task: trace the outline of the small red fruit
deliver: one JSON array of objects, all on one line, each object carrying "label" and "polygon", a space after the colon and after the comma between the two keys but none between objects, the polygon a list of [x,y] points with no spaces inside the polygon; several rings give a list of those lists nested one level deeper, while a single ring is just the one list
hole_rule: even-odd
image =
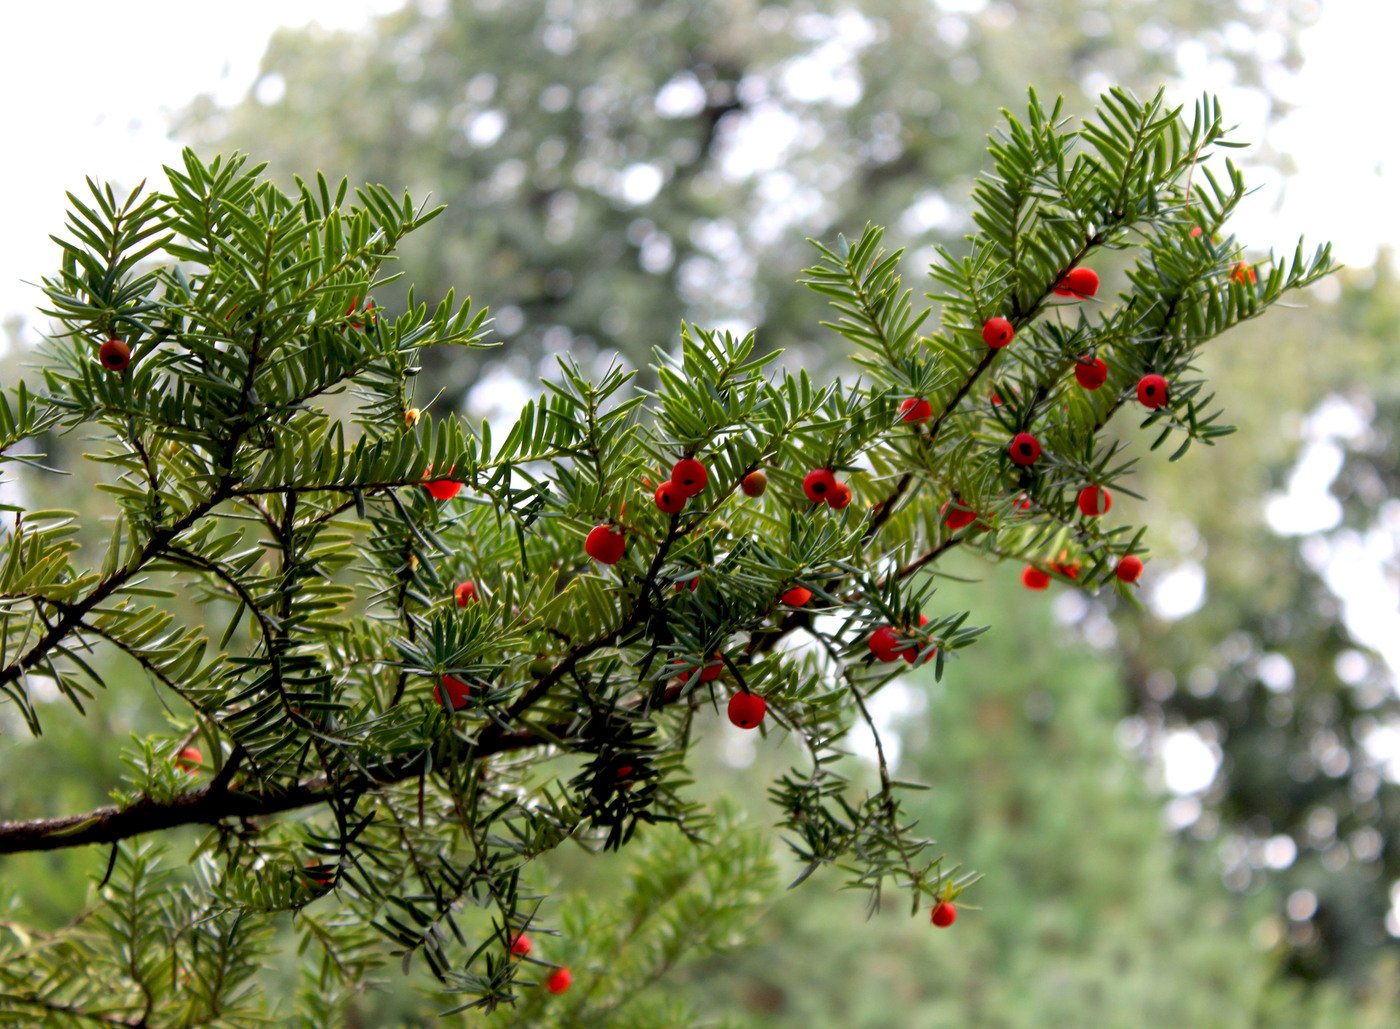
[{"label": "small red fruit", "polygon": [[1086,390],[1093,391],[1101,387],[1107,379],[1108,371],[1106,363],[1101,359],[1087,355],[1081,355],[1076,361],[1074,372],[1075,377],[1079,385]]},{"label": "small red fruit", "polygon": [[1077,497],[1077,505],[1081,513],[1086,517],[1098,517],[1110,510],[1112,502],[1111,495],[1107,489],[1096,485],[1090,485],[1080,490]]},{"label": "small red fruit", "polygon": [[1254,266],[1241,260],[1233,265],[1231,271],[1231,278],[1237,283],[1244,285],[1254,285],[1258,279]]},{"label": "small red fruit", "polygon": [[946,901],[941,901],[932,909],[931,918],[932,925],[942,928],[951,926],[956,919],[956,909],[953,903]]},{"label": "small red fruit", "polygon": [[546,987],[552,994],[561,994],[569,989],[573,981],[572,972],[566,967],[560,967],[551,974],[546,981]]},{"label": "small red fruit", "polygon": [[706,468],[700,461],[688,457],[680,460],[673,466],[671,481],[680,491],[685,499],[697,494],[705,488],[708,477]]},{"label": "small red fruit", "polygon": [[608,565],[616,564],[624,555],[626,544],[626,536],[621,530],[608,524],[600,524],[591,530],[585,540],[584,549],[589,556],[600,563]]},{"label": "small red fruit", "polygon": [[1082,299],[1094,296],[1097,292],[1099,287],[1099,276],[1092,269],[1085,267],[1076,267],[1069,270],[1059,281],[1052,291],[1057,295],[1073,297],[1077,299]]},{"label": "small red fruit", "polygon": [[1049,586],[1051,579],[1050,575],[1044,571],[1032,565],[1026,565],[1021,574],[1021,580],[1024,587],[1031,590],[1044,590]]},{"label": "small red fruit", "polygon": [[833,472],[829,469],[823,468],[817,468],[808,472],[803,481],[803,490],[808,499],[814,503],[824,502],[838,484]]},{"label": "small red fruit", "polygon": [[742,492],[749,497],[755,498],[763,495],[766,491],[768,484],[768,479],[765,473],[760,470],[755,470],[744,477],[741,483]]},{"label": "small red fruit", "polygon": [[1076,581],[1080,570],[1080,562],[1069,559],[1066,552],[1062,552],[1056,560],[1049,562],[1050,570]]},{"label": "small red fruit", "polygon": [[730,722],[741,729],[754,729],[763,721],[766,711],[766,702],[764,698],[752,693],[740,692],[732,695],[727,706],[727,712]]},{"label": "small red fruit", "polygon": [[852,493],[848,485],[842,482],[837,482],[827,496],[826,503],[832,510],[842,510],[850,504],[852,497]]},{"label": "small red fruit", "polygon": [[1143,376],[1137,385],[1136,392],[1140,403],[1150,409],[1159,409],[1167,403],[1168,382],[1163,376],[1154,373]]},{"label": "small red fruit", "polygon": [[1192,239],[1199,238],[1203,233],[1203,229],[1200,225],[1196,225],[1191,228],[1189,235]]},{"label": "small red fruit", "polygon": [[104,341],[99,350],[99,361],[106,369],[119,372],[125,370],[130,362],[130,348],[123,340],[114,337]]},{"label": "small red fruit", "polygon": [[699,576],[697,575],[688,581],[684,580],[679,580],[675,582],[675,588],[676,592],[683,592],[687,587],[692,593],[698,588]]},{"label": "small red fruit", "polygon": [[1136,583],[1144,570],[1144,563],[1138,556],[1130,554],[1121,558],[1115,569],[1115,575],[1121,581],[1129,584]]},{"label": "small red fruit", "polygon": [[952,531],[960,530],[975,521],[977,517],[976,513],[963,505],[961,501],[955,498],[944,503],[940,510],[944,524]]},{"label": "small red fruit", "polygon": [[470,694],[470,688],[468,684],[452,675],[442,675],[439,686],[435,686],[433,692],[434,698],[440,709],[444,704],[442,690],[446,691],[447,699],[453,710],[458,710],[467,705]]},{"label": "small red fruit", "polygon": [[901,402],[899,409],[902,422],[919,423],[928,421],[932,415],[932,405],[927,399],[920,397],[910,397]]},{"label": "small red fruit", "polygon": [[988,319],[984,324],[982,331],[982,337],[988,348],[997,349],[1004,347],[1011,342],[1015,332],[1014,328],[1008,319],[999,316]]},{"label": "small red fruit", "polygon": [[897,649],[900,645],[900,641],[892,628],[888,626],[882,626],[873,631],[868,640],[868,647],[878,660],[884,663],[889,663],[899,659]]},{"label": "small red fruit", "polygon": [[801,586],[794,586],[782,594],[781,599],[783,604],[792,607],[803,607],[811,600],[812,594],[811,590]]},{"label": "small red fruit", "polygon": [[454,595],[457,606],[461,607],[465,607],[471,602],[478,599],[477,590],[474,582],[469,579],[460,583],[455,587]]},{"label": "small red fruit", "polygon": [[700,671],[700,682],[711,682],[721,677],[725,669],[725,666],[718,653],[713,655],[713,660],[704,666]]},{"label": "small red fruit", "polygon": [[512,939],[510,950],[512,955],[521,958],[528,956],[532,949],[532,942],[528,936],[523,933],[519,933]]},{"label": "small red fruit", "polygon": [[686,504],[688,495],[676,484],[672,481],[668,481],[661,484],[655,491],[654,498],[657,507],[663,512],[669,514],[678,514],[683,510]]},{"label": "small red fruit", "polygon": [[1026,466],[1033,464],[1039,457],[1041,453],[1041,445],[1034,435],[1022,431],[1014,436],[1008,447],[1008,452],[1013,462],[1019,465]]},{"label": "small red fruit", "polygon": [[204,759],[202,753],[198,748],[191,745],[181,749],[175,757],[173,763],[179,769],[192,775],[196,774]]},{"label": "small red fruit", "polygon": [[1019,512],[1029,511],[1033,505],[1029,494],[1021,493],[1013,502],[1013,509]]},{"label": "small red fruit", "polygon": [[424,487],[433,498],[442,501],[448,500],[457,496],[463,487],[461,482],[448,479],[428,479],[432,471],[431,466],[425,474]]}]

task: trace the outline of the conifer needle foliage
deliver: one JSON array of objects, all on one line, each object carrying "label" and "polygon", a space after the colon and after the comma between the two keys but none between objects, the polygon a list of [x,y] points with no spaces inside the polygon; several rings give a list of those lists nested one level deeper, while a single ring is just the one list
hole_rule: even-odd
[{"label": "conifer needle foliage", "polygon": [[[901,811],[901,784],[879,750],[879,788],[861,792],[838,769],[847,731],[872,722],[869,699],[913,664],[942,677],[983,632],[934,592],[939,559],[956,549],[1076,578],[1080,589],[1129,589],[1113,575],[1120,558],[1147,550],[1144,530],[1075,506],[1088,484],[1130,495],[1133,462],[1158,447],[1173,459],[1228,432],[1194,363],[1205,344],[1330,270],[1327,248],[1266,261],[1245,277],[1225,221],[1246,192],[1214,99],[1187,111],[1113,91],[1081,126],[1035,98],[993,138],[966,247],[937,253],[926,308],[905,285],[879,227],[817,246],[805,283],[831,301],[830,327],[853,346],[858,374],[828,384],[778,369],[752,338],[688,325],[655,352],[655,389],[639,391],[618,365],[596,378],[568,357],[507,430],[428,410],[435,390],[417,374],[425,347],[487,345],[487,313],[447,298],[390,312],[370,303],[397,245],[438,213],[376,186],[350,191],[319,176],[284,194],[241,156],[205,162],[188,151],[159,188],[72,194],[61,269],[44,284],[55,325],[40,376],[0,397],[0,459],[31,463],[44,433],[81,434],[112,506],[101,550],[85,548],[73,513],[16,509],[0,563],[0,687],[9,713],[40,734],[45,716],[38,686],[80,709],[104,705],[103,673],[124,655],[154,681],[173,714],[172,731],[130,748],[131,778],[110,808],[0,825],[0,853],[107,844],[112,860],[92,914],[53,939],[5,942],[0,1001],[33,1017],[90,1016],[118,1024],[255,1021],[266,1014],[246,985],[276,917],[296,912],[311,1004],[327,1019],[388,960],[427,965],[457,1008],[508,1004],[613,1007],[590,988],[546,999],[539,965],[510,956],[516,934],[557,931],[531,862],[568,841],[599,851],[664,841],[721,863],[732,828],[690,797],[686,755],[701,735],[732,731],[721,710],[736,691],[766,699],[762,734],[793,734],[807,757],[767,788],[801,880],[830,865],[875,908],[893,891],[920,913],[973,883]],[[651,495],[683,456],[705,464],[708,484],[676,515],[661,512]],[[205,827],[188,876],[163,866],[150,837],[183,824]],[[855,497],[845,508],[808,501],[803,476],[829,468]],[[582,542],[600,524],[625,535],[617,564],[591,561]],[[1106,287],[1092,298],[1055,292],[1068,271],[1095,266]],[[557,952],[601,967],[577,917]],[[1167,404],[1139,405],[1134,387],[1148,373],[1170,382]],[[1088,391],[1073,372],[1085,354],[1105,361],[1108,381]],[[1008,459],[1008,441],[1030,432],[1042,451],[1030,465]],[[887,627],[909,661],[882,661],[869,638]],[[99,363],[99,346],[116,337],[131,349],[122,371]],[[1015,328],[1010,346],[988,347],[981,327],[998,316]],[[693,917],[717,919],[734,905],[713,889]],[[204,761],[195,775],[173,759],[192,743]],[[769,476],[760,498],[738,488],[756,470]],[[905,420],[902,402],[927,400],[929,417]],[[752,893],[756,855],[731,877]],[[797,585],[812,593],[800,607],[781,601]],[[953,528],[947,504],[977,516]]]}]

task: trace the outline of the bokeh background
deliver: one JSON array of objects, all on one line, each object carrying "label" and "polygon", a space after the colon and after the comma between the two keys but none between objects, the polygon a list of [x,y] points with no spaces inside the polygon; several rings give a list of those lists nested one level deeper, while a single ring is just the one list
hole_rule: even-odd
[{"label": "bokeh background", "polygon": [[[1083,114],[1110,84],[1191,104],[1202,92],[1220,93],[1257,191],[1233,226],[1255,261],[1297,240],[1333,240],[1346,267],[1291,308],[1230,333],[1205,360],[1237,435],[1177,462],[1145,460],[1127,516],[1150,525],[1151,558],[1137,605],[1065,589],[1026,594],[1014,569],[957,565],[941,597],[995,627],[938,685],[917,671],[881,695],[876,716],[897,747],[899,776],[932,785],[912,802],[924,827],[957,859],[988,874],[953,930],[937,932],[896,905],[872,917],[827,874],[773,895],[736,951],[676,967],[655,989],[681,995],[704,1016],[750,1025],[1400,1025],[1400,648],[1399,288],[1391,249],[1400,238],[1400,138],[1388,121],[1400,16],[1372,0],[671,0],[318,0],[306,3],[5,5],[0,90],[7,131],[0,292],[6,383],[23,374],[44,324],[34,283],[55,263],[65,195],[87,176],[132,187],[191,144],[204,153],[246,149],[282,182],[319,171],[431,195],[449,209],[402,254],[403,279],[375,299],[393,308],[410,282],[426,297],[454,288],[493,308],[499,350],[431,356],[420,401],[505,424],[561,353],[644,369],[653,347],[673,347],[680,319],[757,331],[762,345],[825,376],[843,367],[843,340],[819,328],[820,302],[794,282],[813,254],[804,240],[885,223],[916,287],[932,248],[970,232],[968,199],[1001,108],[1022,107],[1028,85]],[[165,725],[161,698],[120,668],[85,720],[56,703],[37,742],[0,710],[0,819],[63,813],[103,800],[120,779],[123,740]],[[0,869],[0,906],[42,925],[62,925],[81,908],[105,852],[8,859]],[[793,755],[724,737],[701,750],[697,792],[734,797],[762,822],[761,788]],[[82,471],[23,481],[28,501],[102,513]],[[421,1022],[418,982],[391,982],[364,1006],[365,1025]],[[551,871],[571,891],[606,896],[617,863],[565,853]],[[52,465],[80,468],[81,439],[51,440]],[[851,739],[856,776],[870,741]]]}]

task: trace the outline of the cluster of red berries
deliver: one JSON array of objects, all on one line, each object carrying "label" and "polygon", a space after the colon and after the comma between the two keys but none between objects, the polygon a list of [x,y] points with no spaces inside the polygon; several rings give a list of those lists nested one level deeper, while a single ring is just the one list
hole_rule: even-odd
[{"label": "cluster of red berries", "polygon": [[693,458],[687,457],[677,462],[673,467],[670,480],[662,483],[655,491],[654,498],[657,508],[668,514],[679,514],[684,508],[689,498],[696,495],[705,488],[708,478],[707,470],[701,462]]},{"label": "cluster of red berries", "polygon": [[1075,267],[1068,270],[1059,280],[1053,288],[1055,295],[1072,297],[1079,300],[1095,296],[1100,284],[1099,276],[1092,269],[1085,267]]},{"label": "cluster of red berries", "polygon": [[[1144,563],[1138,556],[1130,554],[1120,559],[1115,568],[1115,576],[1121,581],[1127,584],[1137,583],[1144,569]],[[1048,572],[1034,565],[1026,565],[1021,574],[1021,580],[1024,587],[1031,590],[1044,590],[1050,585],[1051,577]],[[1081,566],[1077,561],[1069,561],[1062,556],[1059,560],[1049,562],[1050,570],[1076,580]]]},{"label": "cluster of red berries", "polygon": [[955,497],[945,502],[940,509],[940,515],[945,526],[951,531],[958,531],[977,521],[979,514],[966,506],[960,498]]},{"label": "cluster of red berries", "polygon": [[[763,697],[743,689],[730,697],[727,706],[727,715],[732,724],[741,729],[752,729],[758,727],[765,719],[767,704]],[[699,668],[699,679],[701,683],[713,682],[722,676],[725,668],[724,661],[719,653],[714,653],[709,661]],[[693,668],[679,668],[676,676],[683,685],[691,678]],[[804,591],[810,600],[810,591]]]},{"label": "cluster of red berries", "polygon": [[830,509],[839,510],[848,506],[852,498],[852,493],[848,485],[837,480],[830,468],[814,468],[805,475],[803,481],[803,490],[808,499],[813,503],[826,503]]},{"label": "cluster of red berries", "polygon": [[[925,656],[920,657],[921,648],[916,638],[902,638],[892,626],[884,625],[874,630],[867,639],[867,645],[871,653],[882,663],[891,663],[902,658],[910,664],[925,664],[937,654],[936,648],[931,648]],[[927,615],[919,614],[919,627],[923,628],[928,622]]]},{"label": "cluster of red berries", "polygon": [[[570,969],[566,966],[558,966],[546,980],[545,984],[550,993],[560,994],[568,990],[572,985],[573,977]],[[510,951],[512,956],[518,958],[525,958],[532,952],[533,946],[532,942],[528,936],[522,932],[515,935],[511,940]]]}]

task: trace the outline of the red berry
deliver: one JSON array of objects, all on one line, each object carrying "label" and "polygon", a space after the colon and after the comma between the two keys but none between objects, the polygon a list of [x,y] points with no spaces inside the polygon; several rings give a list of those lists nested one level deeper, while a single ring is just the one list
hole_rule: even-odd
[{"label": "red berry", "polygon": [[1029,511],[1033,505],[1029,494],[1021,493],[1013,502],[1013,509],[1019,512]]},{"label": "red berry", "polygon": [[675,591],[682,592],[688,587],[692,593],[698,588],[699,576],[697,575],[688,581],[684,580],[679,580],[675,582]]},{"label": "red berry", "polygon": [[316,885],[323,888],[331,885],[334,879],[334,870],[316,861],[307,861],[304,866],[306,876]]},{"label": "red berry", "polygon": [[889,663],[899,659],[899,655],[896,651],[900,644],[898,637],[890,626],[881,626],[874,631],[868,639],[868,647],[878,660],[884,663]]},{"label": "red berry", "polygon": [[1080,562],[1069,560],[1063,552],[1055,561],[1049,562],[1050,570],[1073,580],[1077,580],[1080,568]]},{"label": "red berry", "polygon": [[1118,563],[1115,569],[1115,574],[1117,578],[1125,583],[1133,584],[1137,582],[1144,569],[1144,563],[1138,556],[1129,554],[1123,557]]},{"label": "red berry", "polygon": [[523,933],[519,933],[512,940],[510,949],[512,955],[522,958],[528,956],[532,949],[532,942],[528,936]]},{"label": "red berry", "polygon": [[941,901],[932,909],[931,920],[932,924],[941,928],[951,926],[956,919],[956,909],[953,903],[946,901]]},{"label": "red berry", "polygon": [[852,493],[848,485],[842,482],[837,482],[827,496],[826,503],[832,510],[842,510],[850,504],[852,497]]},{"label": "red berry", "polygon": [[585,552],[596,561],[609,565],[616,564],[623,556],[626,545],[626,535],[619,529],[606,523],[593,527],[586,538],[584,546]]},{"label": "red berry", "polygon": [[454,596],[458,607],[465,607],[471,602],[477,599],[477,590],[474,582],[469,579],[458,584],[454,591]]},{"label": "red berry", "polygon": [[991,402],[993,406],[1001,406],[1003,402],[998,392],[993,392],[991,396]]},{"label": "red berry", "polygon": [[755,498],[765,494],[768,484],[768,479],[765,473],[760,470],[755,470],[744,477],[741,483],[742,492],[747,496]]},{"label": "red berry", "polygon": [[130,363],[130,348],[123,340],[114,337],[104,341],[99,350],[99,361],[107,369],[113,371],[124,371]]},{"label": "red berry", "polygon": [[435,701],[440,709],[444,704],[442,690],[446,691],[447,699],[453,710],[459,710],[467,704],[470,694],[470,688],[468,684],[452,675],[442,675],[440,682],[440,687],[435,685],[433,693]]},{"label": "red berry", "polygon": [[898,654],[908,663],[912,665],[925,664],[936,656],[937,650],[933,647],[921,658],[920,653],[923,648],[918,641],[909,641],[902,644]]},{"label": "red berry", "polygon": [[572,984],[573,978],[570,970],[566,967],[560,967],[551,974],[546,981],[546,987],[552,994],[560,994],[568,990]]},{"label": "red berry", "polygon": [[181,749],[175,757],[173,762],[176,767],[190,774],[195,774],[204,759],[202,753],[198,748],[191,745]]},{"label": "red berry", "polygon": [[700,671],[700,682],[711,682],[721,677],[725,668],[723,661],[717,653],[713,655],[713,660],[704,666]]},{"label": "red berry", "polygon": [[963,505],[961,501],[955,498],[944,503],[940,511],[944,524],[952,531],[960,530],[975,521],[977,517],[976,513]]},{"label": "red berry", "polygon": [[671,481],[682,492],[684,498],[688,498],[697,494],[704,489],[708,479],[706,467],[699,461],[693,458],[683,458],[673,466]]},{"label": "red berry", "polygon": [[1163,376],[1154,373],[1143,376],[1137,385],[1136,392],[1140,403],[1150,409],[1158,409],[1166,404],[1169,384]]},{"label": "red berry", "polygon": [[901,402],[899,409],[902,422],[919,423],[927,421],[932,417],[932,405],[927,399],[920,397],[910,397]]},{"label": "red berry", "polygon": [[1044,590],[1049,586],[1051,579],[1050,575],[1044,571],[1032,565],[1026,565],[1021,574],[1021,580],[1024,587],[1031,590]]},{"label": "red berry", "polygon": [[730,722],[741,729],[754,729],[763,721],[766,711],[766,702],[764,698],[752,693],[740,692],[732,695],[727,705],[727,712]]},{"label": "red berry", "polygon": [[1019,465],[1026,466],[1033,464],[1039,457],[1041,453],[1041,447],[1039,441],[1031,433],[1022,432],[1015,435],[1008,447],[1008,452],[1013,462]]},{"label": "red berry", "polygon": [[817,468],[808,472],[804,478],[803,483],[804,492],[809,500],[814,503],[824,502],[829,494],[837,485],[837,481],[832,470],[824,468]]},{"label": "red berry", "polygon": [[1237,283],[1244,285],[1254,285],[1257,280],[1257,275],[1253,266],[1241,260],[1233,265],[1231,271],[1231,278]]},{"label": "red berry", "polygon": [[1078,493],[1077,504],[1080,511],[1085,517],[1098,517],[1110,510],[1112,502],[1111,495],[1107,489],[1096,485],[1083,487]]},{"label": "red berry", "polygon": [[781,599],[783,604],[792,607],[803,607],[811,600],[812,594],[811,590],[801,586],[794,586],[782,594]]},{"label": "red berry", "polygon": [[678,514],[683,510],[686,504],[688,495],[676,484],[672,481],[666,481],[657,488],[654,495],[656,506],[663,512],[669,514]]},{"label": "red berry", "polygon": [[1069,270],[1059,281],[1053,289],[1054,293],[1061,296],[1069,296],[1079,299],[1095,296],[1099,287],[1099,277],[1092,269],[1085,267],[1076,267]]},{"label": "red berry", "polygon": [[1191,228],[1189,235],[1192,239],[1199,238],[1203,233],[1203,229],[1200,225],[1196,225]]},{"label": "red berry", "polygon": [[448,479],[429,480],[426,475],[431,473],[431,467],[425,475],[424,487],[433,498],[442,501],[448,500],[457,496],[463,487],[461,482]]},{"label": "red berry", "polygon": [[1003,317],[998,316],[988,319],[984,324],[982,331],[982,337],[988,348],[997,349],[1004,347],[1011,342],[1015,331],[1010,321]]},{"label": "red berry", "polygon": [[1082,354],[1076,361],[1074,372],[1075,377],[1079,385],[1086,390],[1093,391],[1101,387],[1107,379],[1108,371],[1106,363],[1101,359]]}]

